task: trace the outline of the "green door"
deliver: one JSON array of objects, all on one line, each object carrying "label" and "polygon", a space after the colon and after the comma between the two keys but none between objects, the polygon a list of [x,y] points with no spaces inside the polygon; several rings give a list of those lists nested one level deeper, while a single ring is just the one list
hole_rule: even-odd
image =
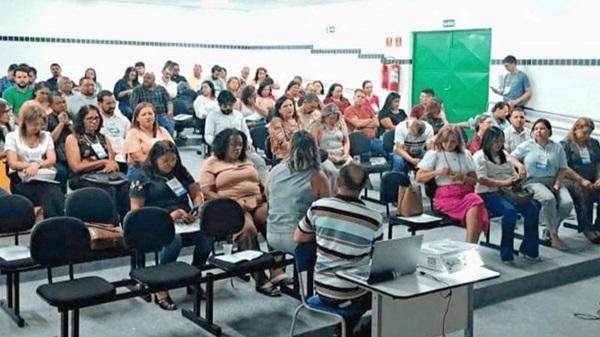
[{"label": "green door", "polygon": [[488,102],[488,94],[491,42],[491,29],[481,30],[449,31],[415,33],[413,41],[413,66],[412,99],[413,106],[419,103],[419,92],[425,88],[433,88],[437,96],[444,101],[444,110],[450,122],[463,121],[486,110]]}]

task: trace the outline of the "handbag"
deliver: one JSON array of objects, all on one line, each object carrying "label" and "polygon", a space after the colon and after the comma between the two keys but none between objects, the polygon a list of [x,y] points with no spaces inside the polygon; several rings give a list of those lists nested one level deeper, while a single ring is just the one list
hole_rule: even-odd
[{"label": "handbag", "polygon": [[81,176],[82,180],[96,184],[109,185],[114,186],[123,184],[128,183],[127,177],[124,173],[120,172],[113,172],[107,173],[100,171],[96,172],[86,173]]},{"label": "handbag", "polygon": [[419,215],[423,213],[423,205],[422,201],[421,190],[419,186],[408,185],[410,186],[399,186],[397,209],[397,214],[401,216],[407,217]]},{"label": "handbag", "polygon": [[86,222],[85,225],[87,228],[90,235],[91,241],[91,250],[101,250],[117,248],[124,248],[125,246],[123,232],[120,227],[115,227],[109,224],[94,223],[90,223]]},{"label": "handbag", "polygon": [[523,205],[531,203],[533,201],[534,193],[529,189],[523,187],[521,183],[516,183],[510,187],[506,187],[500,188],[501,191],[508,200],[515,205]]}]

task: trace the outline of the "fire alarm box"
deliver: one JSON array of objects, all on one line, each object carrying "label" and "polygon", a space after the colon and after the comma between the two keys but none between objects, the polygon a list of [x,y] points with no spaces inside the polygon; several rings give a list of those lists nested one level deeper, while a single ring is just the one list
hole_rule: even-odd
[{"label": "fire alarm box", "polygon": [[387,90],[397,92],[400,90],[400,65],[397,63],[392,63],[390,64],[382,64],[382,75],[381,88]]}]

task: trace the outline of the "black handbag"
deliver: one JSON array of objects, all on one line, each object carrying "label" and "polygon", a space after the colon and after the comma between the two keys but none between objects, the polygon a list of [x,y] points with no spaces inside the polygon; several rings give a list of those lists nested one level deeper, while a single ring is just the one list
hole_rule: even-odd
[{"label": "black handbag", "polygon": [[92,183],[106,185],[116,186],[128,183],[127,177],[124,173],[120,172],[115,172],[107,173],[101,171],[97,172],[93,172],[84,174],[81,177],[81,179]]},{"label": "black handbag", "polygon": [[523,187],[521,183],[516,183],[510,187],[505,187],[500,189],[504,195],[509,201],[515,205],[524,205],[533,202],[534,193],[529,189]]}]

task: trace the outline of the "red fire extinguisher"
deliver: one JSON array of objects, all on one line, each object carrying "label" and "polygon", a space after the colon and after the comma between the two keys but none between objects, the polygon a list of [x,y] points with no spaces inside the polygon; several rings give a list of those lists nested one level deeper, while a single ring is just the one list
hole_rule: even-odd
[{"label": "red fire extinguisher", "polygon": [[382,89],[397,92],[400,90],[400,66],[397,62],[392,64],[382,64],[382,81],[381,83]]}]

